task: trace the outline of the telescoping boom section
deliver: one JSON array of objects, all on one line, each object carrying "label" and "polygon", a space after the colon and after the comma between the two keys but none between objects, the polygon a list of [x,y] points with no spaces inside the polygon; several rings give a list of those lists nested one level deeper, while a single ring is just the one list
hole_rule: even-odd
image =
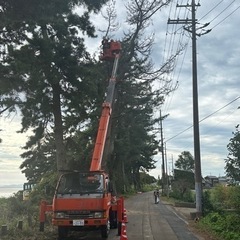
[{"label": "telescoping boom section", "polygon": [[114,60],[112,74],[109,80],[109,83],[107,91],[106,99],[102,106],[102,112],[99,124],[97,136],[93,154],[91,162],[90,171],[96,171],[101,170],[101,166],[104,148],[105,145],[108,128],[109,122],[111,115],[113,100],[114,93],[116,81],[116,77],[118,65],[120,54],[121,46],[119,42],[110,41],[104,40],[103,43],[103,53],[101,57],[102,60]]}]

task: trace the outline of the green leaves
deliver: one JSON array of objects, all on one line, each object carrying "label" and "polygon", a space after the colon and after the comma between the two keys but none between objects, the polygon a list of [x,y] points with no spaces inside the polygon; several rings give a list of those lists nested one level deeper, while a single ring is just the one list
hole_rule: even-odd
[{"label": "green leaves", "polygon": [[194,159],[190,152],[186,151],[183,151],[176,162],[175,161],[175,165],[178,169],[190,171],[190,170],[194,170]]},{"label": "green leaves", "polygon": [[[67,169],[69,165],[65,149],[64,139],[72,127],[78,128],[78,124],[86,121],[90,118],[86,112],[90,112],[94,101],[97,97],[93,93],[97,91],[94,86],[96,76],[86,74],[90,67],[86,65],[92,62],[85,48],[83,39],[79,33],[94,37],[94,28],[90,21],[89,11],[97,11],[106,1],[72,1],[54,0],[49,2],[43,1],[30,1],[23,0],[11,1],[0,1],[2,11],[0,29],[0,36],[3,44],[2,49],[6,49],[1,63],[2,81],[8,80],[4,88],[1,88],[1,98],[0,107],[10,109],[14,106],[18,106],[22,114],[22,132],[30,129],[34,132],[24,147],[27,151],[22,156],[25,160],[21,167],[28,179],[38,179],[46,171],[56,169],[56,164],[61,169]],[[55,141],[55,145],[51,145],[53,150],[49,152],[47,147],[50,142],[47,136],[55,132],[51,136]],[[82,6],[83,14],[78,16],[74,8]],[[74,122],[68,122],[69,119],[75,119]],[[57,161],[54,157],[57,153]]]},{"label": "green leaves", "polygon": [[231,138],[229,144],[227,145],[228,153],[229,151],[227,159],[225,159],[226,164],[225,168],[227,175],[227,176],[231,177],[234,181],[240,181],[240,133],[238,127],[236,127],[236,131],[233,133],[233,137]]},{"label": "green leaves", "polygon": [[[85,45],[82,35],[95,37],[95,30],[90,20],[90,11],[97,12],[107,0],[74,0],[70,1],[56,0],[48,2],[34,0],[30,2],[25,0],[13,1],[0,1],[5,19],[0,24],[0,38],[2,42],[4,51],[2,64],[0,69],[2,73],[1,78],[8,81],[2,92],[0,107],[6,107],[18,106],[22,115],[22,132],[31,129],[33,133],[25,147],[26,151],[22,156],[25,160],[20,167],[29,179],[39,179],[45,171],[58,169],[87,168],[90,163],[91,153],[93,147],[108,77],[106,71],[112,68],[111,64],[100,63],[90,57]],[[153,129],[157,119],[153,112],[163,103],[165,90],[154,89],[154,81],[161,79],[162,69],[154,69],[150,56],[153,38],[144,36],[144,29],[151,21],[151,17],[157,9],[161,8],[162,4],[159,0],[155,5],[148,4],[137,7],[137,2],[131,2],[138,10],[130,13],[132,17],[127,20],[130,25],[131,30],[126,33],[121,41],[123,48],[119,66],[117,87],[108,137],[108,143],[106,147],[105,160],[103,168],[107,165],[112,175],[117,176],[119,173],[119,184],[123,180],[128,187],[133,184],[140,189],[140,172],[147,172],[154,167],[155,162],[153,158],[158,145]],[[145,17],[138,22],[129,20],[141,16],[146,11]],[[47,147],[51,146],[52,151]]]}]

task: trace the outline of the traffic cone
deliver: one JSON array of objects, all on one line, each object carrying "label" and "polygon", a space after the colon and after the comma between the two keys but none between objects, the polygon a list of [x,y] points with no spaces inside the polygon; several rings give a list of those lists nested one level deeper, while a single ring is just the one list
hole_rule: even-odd
[{"label": "traffic cone", "polygon": [[125,208],[124,209],[124,214],[123,221],[124,223],[128,223],[127,214],[127,212]]},{"label": "traffic cone", "polygon": [[121,232],[120,240],[128,240],[126,232],[126,227],[125,223],[122,223]]}]

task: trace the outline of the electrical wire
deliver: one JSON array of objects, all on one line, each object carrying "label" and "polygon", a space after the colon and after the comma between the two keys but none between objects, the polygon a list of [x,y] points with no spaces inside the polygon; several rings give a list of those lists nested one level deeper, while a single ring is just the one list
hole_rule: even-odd
[{"label": "electrical wire", "polygon": [[226,7],[216,16],[210,21],[210,23],[214,21],[216,19],[230,7],[236,0],[234,0],[228,5],[226,6],[228,7]]},{"label": "electrical wire", "polygon": [[[177,24],[173,24],[176,26],[174,27],[173,25],[171,33],[174,37],[171,36],[170,42],[169,44],[167,58],[169,58],[172,53],[173,55],[174,49],[174,43],[176,36],[176,31],[177,31],[183,28],[182,27],[178,29],[176,27]],[[173,85],[173,81],[171,80],[175,79],[175,76],[177,71],[177,67],[176,66],[178,65],[179,55],[177,55],[174,64],[174,70],[168,75],[169,83]],[[221,14],[227,10],[236,0],[234,0],[226,6],[217,16],[213,18],[211,22],[218,18]],[[171,94],[170,101],[168,97],[168,100],[165,99],[165,106],[164,111],[166,111],[166,113],[170,105],[173,97],[173,94]],[[179,82],[180,74],[182,70],[183,63],[185,58],[186,50],[188,49],[186,49],[184,54],[177,78],[176,83],[177,85]],[[222,0],[216,5],[208,12],[200,19],[202,19],[219,6],[224,0]],[[240,6],[232,12],[226,17],[213,27],[214,28],[217,26],[231,15],[240,8]],[[179,19],[180,11],[177,12],[175,9],[174,17],[178,16],[177,19]],[[179,49],[179,47],[182,43],[182,39],[181,41],[179,37],[177,48],[175,49]],[[186,9],[185,7],[185,13],[186,11],[187,7]],[[183,0],[181,3],[182,4]],[[169,15],[170,17],[170,12]]]},{"label": "electrical wire", "polygon": [[[199,123],[200,123],[207,119],[215,114],[228,106],[239,99],[240,97],[240,96],[237,96],[237,97],[222,107],[208,115],[200,120]],[[193,125],[190,126],[177,134],[170,138],[165,141],[166,142],[168,142],[173,139],[185,132],[193,127]]]},{"label": "electrical wire", "polygon": [[224,0],[221,0],[218,4],[206,13],[205,15],[201,17],[198,21],[200,21],[209,14],[221,4]]},{"label": "electrical wire", "polygon": [[[187,48],[187,44],[184,37],[185,36],[185,32],[183,27],[182,25],[179,29],[177,22],[176,24],[172,24],[172,27],[167,34],[168,35],[172,34],[171,35],[170,41],[168,41],[168,50],[166,55],[165,56],[166,59],[169,59],[175,55],[176,55],[175,59],[174,60],[173,71],[164,78],[167,79],[169,89],[173,87],[175,81],[175,88],[179,84],[178,80],[182,69],[186,54]],[[178,11],[175,10],[173,18],[175,19],[179,19],[181,14],[183,19],[188,19],[188,17],[190,13],[187,8],[184,8],[185,10],[183,14],[181,10],[184,9],[180,7]],[[171,92],[165,99],[164,110],[162,111],[166,112],[171,103],[174,93],[175,92]],[[179,5],[179,0],[177,3],[178,7],[183,4],[183,0],[182,0],[180,4]],[[177,67],[179,61],[181,61],[180,68]],[[170,18],[170,13],[172,12],[169,12],[169,20]],[[179,51],[183,51],[180,55]],[[173,7],[171,6],[170,10]],[[175,54],[179,52],[179,54]],[[174,82],[175,77],[176,79]],[[182,60],[181,58],[182,55]],[[176,77],[177,74],[177,78]]]},{"label": "electrical wire", "polygon": [[240,7],[239,5],[236,9],[229,14],[223,19],[218,23],[211,28],[213,29],[215,28],[219,25],[229,17],[234,13],[240,8]]},{"label": "electrical wire", "polygon": [[[234,0],[230,3],[218,14],[209,22],[209,24],[213,22],[214,21],[228,9],[236,0]],[[239,6],[235,9],[224,18],[212,27],[211,30],[215,28],[223,22],[228,18],[240,8],[240,6]],[[213,7],[212,9],[199,19],[199,21],[206,17],[206,16],[219,6],[224,0],[221,0],[218,4]]]}]

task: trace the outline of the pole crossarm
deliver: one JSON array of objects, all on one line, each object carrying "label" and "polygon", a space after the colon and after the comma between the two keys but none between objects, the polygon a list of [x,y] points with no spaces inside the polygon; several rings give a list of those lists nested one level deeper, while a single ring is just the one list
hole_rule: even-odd
[{"label": "pole crossarm", "polygon": [[188,24],[192,23],[192,19],[191,19],[185,18],[187,19],[177,19],[171,20],[173,19],[168,19],[168,24]]},{"label": "pole crossarm", "polygon": [[[183,4],[177,4],[176,7],[191,7],[194,5],[190,4],[181,5]],[[201,6],[199,2],[198,4],[193,4],[196,6],[194,7],[198,7]]]}]

